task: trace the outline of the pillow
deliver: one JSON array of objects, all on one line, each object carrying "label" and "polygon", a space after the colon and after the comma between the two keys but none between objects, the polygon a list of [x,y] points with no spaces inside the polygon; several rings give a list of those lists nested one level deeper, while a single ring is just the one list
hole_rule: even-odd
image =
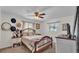
[{"label": "pillow", "polygon": [[29,32],[29,36],[33,36],[35,34],[33,32]]},{"label": "pillow", "polygon": [[24,35],[22,36],[29,36],[29,34],[30,33],[26,32],[21,33]]}]

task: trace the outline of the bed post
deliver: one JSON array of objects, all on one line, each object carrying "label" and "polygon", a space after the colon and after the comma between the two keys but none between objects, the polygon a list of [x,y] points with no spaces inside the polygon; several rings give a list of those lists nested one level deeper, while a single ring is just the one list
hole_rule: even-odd
[{"label": "bed post", "polygon": [[35,42],[34,45],[34,54],[36,51],[36,46],[37,42]]},{"label": "bed post", "polygon": [[52,43],[53,39],[52,41],[52,36],[51,39],[51,49],[53,45]]}]

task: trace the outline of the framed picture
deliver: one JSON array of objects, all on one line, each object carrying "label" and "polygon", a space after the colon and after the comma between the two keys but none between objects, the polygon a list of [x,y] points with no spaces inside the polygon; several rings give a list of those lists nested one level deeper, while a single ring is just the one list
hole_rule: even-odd
[{"label": "framed picture", "polygon": [[20,28],[21,27],[21,23],[16,23],[16,26]]},{"label": "framed picture", "polygon": [[36,23],[36,29],[40,29],[40,24],[38,23]]}]

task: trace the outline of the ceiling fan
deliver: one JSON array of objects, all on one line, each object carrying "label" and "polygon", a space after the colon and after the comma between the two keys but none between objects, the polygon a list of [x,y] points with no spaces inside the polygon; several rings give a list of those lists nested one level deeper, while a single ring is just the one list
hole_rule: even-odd
[{"label": "ceiling fan", "polygon": [[35,12],[34,11],[34,16],[42,19],[43,17],[44,19],[44,15],[47,15],[45,13]]}]

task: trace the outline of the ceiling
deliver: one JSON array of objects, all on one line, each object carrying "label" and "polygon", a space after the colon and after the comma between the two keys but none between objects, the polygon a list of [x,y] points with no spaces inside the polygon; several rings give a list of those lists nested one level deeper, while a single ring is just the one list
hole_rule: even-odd
[{"label": "ceiling", "polygon": [[29,19],[36,19],[32,16],[28,16],[30,15],[34,15],[32,14],[36,11],[38,11],[46,13],[45,17],[44,15],[45,18],[44,19],[40,19],[40,21],[50,20],[51,19],[61,17],[68,16],[75,15],[76,9],[76,7],[74,6],[3,6],[1,7],[3,11],[11,13],[22,16]]}]

